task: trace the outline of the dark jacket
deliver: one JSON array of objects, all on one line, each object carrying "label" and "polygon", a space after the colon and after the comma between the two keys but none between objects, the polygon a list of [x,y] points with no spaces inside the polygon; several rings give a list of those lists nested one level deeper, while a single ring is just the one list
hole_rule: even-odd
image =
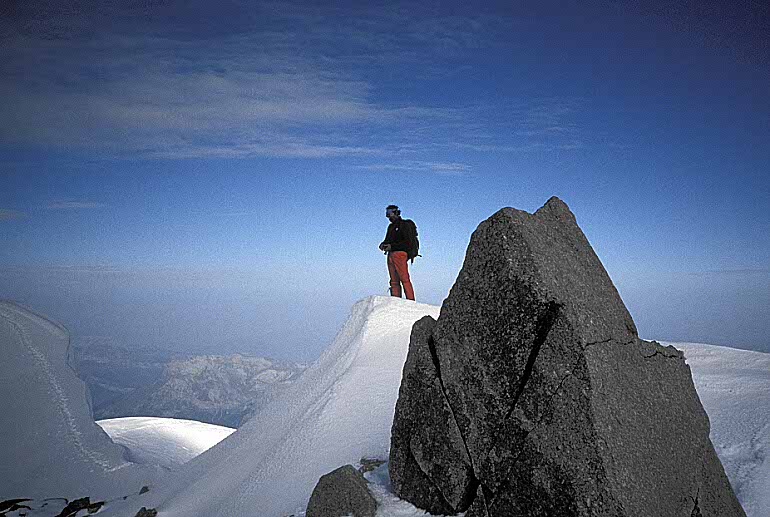
[{"label": "dark jacket", "polygon": [[411,238],[405,223],[410,220],[400,218],[397,220],[389,224],[386,234],[385,239],[382,244],[391,244],[391,251],[401,251],[408,252],[410,248]]}]

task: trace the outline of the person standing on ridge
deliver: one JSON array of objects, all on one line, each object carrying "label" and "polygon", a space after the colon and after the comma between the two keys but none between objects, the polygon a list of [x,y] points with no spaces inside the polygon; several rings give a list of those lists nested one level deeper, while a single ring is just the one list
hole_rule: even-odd
[{"label": "person standing on ridge", "polygon": [[379,249],[387,253],[387,262],[390,280],[390,290],[391,296],[400,297],[402,292],[401,285],[407,299],[415,300],[413,287],[409,276],[408,261],[418,255],[419,242],[417,236],[417,231],[415,223],[408,219],[402,219],[397,205],[389,205],[386,209],[386,216],[390,221],[384,241],[379,245]]}]

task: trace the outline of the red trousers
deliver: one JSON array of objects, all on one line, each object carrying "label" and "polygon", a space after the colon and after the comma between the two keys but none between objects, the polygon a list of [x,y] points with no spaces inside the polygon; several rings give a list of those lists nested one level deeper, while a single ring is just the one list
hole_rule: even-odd
[{"label": "red trousers", "polygon": [[401,298],[401,285],[402,283],[406,299],[415,300],[414,293],[408,270],[408,262],[407,253],[402,251],[396,251],[394,252],[389,252],[387,260],[388,268],[390,279],[390,287],[391,295],[397,297]]}]

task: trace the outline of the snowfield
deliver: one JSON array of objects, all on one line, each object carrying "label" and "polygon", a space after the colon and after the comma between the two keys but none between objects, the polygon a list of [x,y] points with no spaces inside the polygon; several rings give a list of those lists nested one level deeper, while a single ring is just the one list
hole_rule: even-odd
[{"label": "snowfield", "polygon": [[123,448],[113,442],[94,422],[89,409],[84,384],[67,365],[69,334],[64,327],[14,303],[0,301],[0,344],[3,356],[0,362],[0,415],[0,500],[25,497],[74,497],[84,493],[102,499],[124,495],[154,481],[161,474],[160,470],[137,465],[128,461]]},{"label": "snowfield", "polygon": [[364,457],[387,459],[391,426],[412,325],[418,319],[426,315],[438,316],[439,307],[379,296],[365,299],[354,305],[350,317],[331,345],[314,364],[310,366],[294,384],[270,403],[228,438],[185,465],[167,484],[148,494],[147,505],[158,509],[161,516],[209,515],[214,516],[258,515],[264,516],[297,514],[304,511],[312,491],[320,476],[346,463],[356,464]]},{"label": "snowfield", "polygon": [[711,422],[711,439],[739,500],[749,517],[770,517],[770,354],[702,344],[684,343],[662,343],[672,345],[684,352],[686,360],[691,368],[696,389]]},{"label": "snowfield", "polygon": [[110,437],[114,442],[126,448],[129,452],[128,459],[135,463],[159,466],[170,469],[177,467],[192,459],[233,433],[236,429],[201,422],[179,419],[152,417],[125,417],[101,420],[96,422]]},{"label": "snowfield", "polygon": [[[362,458],[388,459],[391,426],[412,324],[424,315],[438,316],[439,307],[378,295],[358,302],[331,346],[288,388],[239,429],[198,456],[164,475],[147,493],[127,500],[111,500],[99,514],[133,517],[141,506],[159,509],[159,517],[196,516],[275,516],[302,515],[319,476],[347,463],[358,466]],[[700,397],[711,421],[711,438],[748,517],[768,517],[770,509],[770,354],[691,343],[669,343],[684,351]],[[0,309],[0,340],[15,349],[13,368],[36,381],[30,384],[30,395],[17,390],[15,412],[34,405],[33,416],[22,423],[30,429],[47,413],[66,431],[69,421],[41,363],[25,347],[45,341],[46,332],[57,334],[50,324],[3,305]],[[105,425],[117,442],[126,446],[134,459],[173,466],[187,460],[181,449],[201,437],[201,448],[220,439],[209,427],[199,433],[191,424],[165,419],[145,419],[151,421],[144,427],[137,421]],[[104,444],[92,436],[81,435],[79,449],[52,437],[45,453],[60,452],[47,460],[28,449],[14,452],[19,463],[13,475],[31,476],[23,459],[29,454],[37,457],[37,467],[64,471],[74,462],[76,470],[94,468],[76,459],[86,451],[97,450]],[[366,474],[379,505],[378,517],[411,517],[427,515],[391,493],[386,464]],[[61,493],[49,484],[45,496]],[[5,485],[10,473],[3,470],[0,485]],[[109,476],[108,471],[95,469],[97,476]],[[19,325],[26,333],[26,341],[19,337]],[[11,375],[3,365],[2,380]],[[46,390],[36,392],[34,386],[47,386]],[[15,491],[7,496],[30,496]],[[125,434],[119,438],[116,430],[122,427]],[[3,459],[12,453],[2,450]]]}]

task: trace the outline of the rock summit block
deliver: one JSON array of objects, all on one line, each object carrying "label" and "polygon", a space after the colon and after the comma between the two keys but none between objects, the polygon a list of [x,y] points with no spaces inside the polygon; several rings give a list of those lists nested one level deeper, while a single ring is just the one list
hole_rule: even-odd
[{"label": "rock summit block", "polygon": [[306,512],[306,517],[342,517],[346,516],[361,517],[374,517],[377,506],[376,501],[367,488],[368,483],[362,474],[351,465],[345,465],[321,477],[312,494]]},{"label": "rock summit block", "polygon": [[426,316],[414,325],[391,435],[390,477],[395,494],[432,513],[452,514],[467,511],[467,516],[744,516],[709,439],[709,423],[696,392],[689,369],[679,350],[639,339],[636,327],[612,282],[566,204],[554,196],[534,214],[505,207],[482,223],[472,236],[463,267],[436,321]]}]

